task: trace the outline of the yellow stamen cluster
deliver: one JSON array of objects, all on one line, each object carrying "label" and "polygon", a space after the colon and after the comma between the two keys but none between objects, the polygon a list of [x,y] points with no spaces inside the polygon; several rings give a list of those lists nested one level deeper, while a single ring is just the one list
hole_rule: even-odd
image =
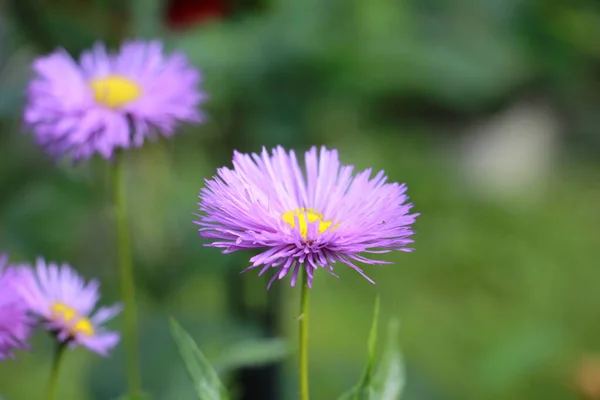
[{"label": "yellow stamen cluster", "polygon": [[110,109],[117,109],[125,105],[138,99],[142,93],[141,87],[136,83],[130,79],[119,75],[110,75],[106,77],[90,80],[89,85],[93,92],[96,102]]},{"label": "yellow stamen cluster", "polygon": [[321,234],[331,227],[333,221],[325,221],[322,214],[311,208],[299,208],[294,210],[285,212],[282,216],[283,221],[285,222],[293,228],[296,228],[296,216],[298,220],[301,235],[305,240],[307,237],[308,225],[319,221],[318,229],[318,233]]},{"label": "yellow stamen cluster", "polygon": [[61,302],[54,302],[51,307],[53,320],[57,320],[71,325],[70,332],[74,335],[78,333],[88,336],[93,336],[95,332],[93,325],[87,317],[81,317],[75,309]]}]

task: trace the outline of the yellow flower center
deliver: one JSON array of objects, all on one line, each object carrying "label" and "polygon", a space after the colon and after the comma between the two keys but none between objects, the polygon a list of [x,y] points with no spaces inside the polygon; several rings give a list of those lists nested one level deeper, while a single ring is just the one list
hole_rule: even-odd
[{"label": "yellow flower center", "polygon": [[56,320],[60,320],[71,325],[71,333],[74,334],[80,333],[86,336],[93,336],[95,332],[93,325],[88,318],[79,316],[76,310],[65,304],[60,302],[56,302],[51,305],[52,314],[52,318]]},{"label": "yellow flower center", "polygon": [[89,82],[90,87],[94,93],[95,100],[100,104],[109,108],[114,109],[119,108],[139,98],[142,93],[141,87],[132,80],[122,76],[116,75],[110,75],[103,78],[94,79]]},{"label": "yellow flower center", "polygon": [[[282,216],[282,219],[293,228],[296,228],[296,221],[295,217],[298,217],[299,227],[301,235],[305,240],[307,238],[308,224],[311,224],[317,221],[319,222],[318,229],[318,233],[321,234],[331,227],[332,223],[331,221],[324,221],[322,214],[311,208],[299,208],[294,210],[285,212]],[[335,229],[336,225],[333,229]]]}]

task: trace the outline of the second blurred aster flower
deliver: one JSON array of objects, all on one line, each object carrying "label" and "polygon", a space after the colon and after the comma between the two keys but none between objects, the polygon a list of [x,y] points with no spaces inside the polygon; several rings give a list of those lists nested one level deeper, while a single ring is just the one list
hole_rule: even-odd
[{"label": "second blurred aster flower", "polygon": [[205,94],[198,89],[201,78],[200,72],[191,66],[184,54],[176,52],[169,55],[164,55],[162,43],[158,41],[145,42],[134,41],[124,43],[117,53],[108,53],[103,44],[96,44],[92,50],[83,52],[78,63],[65,50],[58,50],[49,55],[38,58],[33,65],[35,75],[27,88],[27,103],[24,116],[25,122],[34,133],[39,144],[56,157],[71,155],[75,160],[88,158],[97,153],[109,159],[117,148],[128,148],[141,146],[146,139],[154,139],[160,134],[167,137],[172,136],[179,122],[201,123],[204,118],[198,107],[205,99]]},{"label": "second blurred aster flower", "polygon": [[121,305],[100,308],[93,314],[94,309],[99,298],[99,284],[95,279],[86,284],[83,279],[67,264],[58,265],[54,263],[47,263],[42,259],[38,259],[36,269],[22,268],[23,273],[26,279],[26,283],[20,287],[23,298],[30,312],[41,318],[48,330],[54,334],[60,342],[65,342],[71,347],[82,345],[99,354],[106,355],[120,340],[119,334],[107,331],[101,325],[121,312]]},{"label": "second blurred aster flower", "polygon": [[22,284],[24,277],[20,272],[13,267],[7,265],[8,257],[0,253],[0,359],[13,358],[14,356],[13,350],[27,348],[27,340],[31,332],[31,319],[28,317],[26,308],[17,289]]}]

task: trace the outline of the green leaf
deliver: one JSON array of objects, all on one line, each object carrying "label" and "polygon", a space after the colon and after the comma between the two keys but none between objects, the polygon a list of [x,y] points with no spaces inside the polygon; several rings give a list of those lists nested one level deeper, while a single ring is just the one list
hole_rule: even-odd
[{"label": "green leaf", "polygon": [[378,328],[380,309],[380,298],[378,295],[375,302],[373,318],[368,340],[368,352],[367,365],[360,384],[360,388],[364,389],[368,388],[371,383],[373,374],[373,370],[375,362],[377,347],[378,332]]},{"label": "green leaf", "polygon": [[380,307],[380,299],[378,295],[375,302],[373,318],[368,340],[367,349],[367,364],[361,380],[358,385],[340,397],[339,400],[348,400],[352,399],[357,400],[368,399],[368,391],[373,375],[373,367],[375,363],[378,330],[378,326]]},{"label": "green leaf", "polygon": [[281,339],[254,339],[242,341],[227,348],[220,358],[215,364],[217,370],[221,372],[231,370],[240,367],[262,365],[271,363],[282,359],[288,355],[289,351],[287,343]]},{"label": "green leaf", "polygon": [[194,385],[199,400],[225,400],[229,398],[226,390],[208,360],[199,349],[194,341],[184,329],[172,318],[170,321],[172,335],[174,340],[178,347],[187,371]]},{"label": "green leaf", "polygon": [[391,320],[389,324],[387,344],[382,356],[375,374],[373,372],[375,361],[380,301],[378,296],[375,304],[374,317],[368,341],[368,355],[367,364],[361,380],[358,385],[340,397],[339,400],[399,400],[405,385],[405,373],[402,358],[397,344],[399,328],[399,322],[395,319]]},{"label": "green leaf", "polygon": [[405,372],[404,365],[400,351],[398,347],[399,323],[398,319],[392,319],[389,323],[388,332],[387,345],[372,383],[372,391],[370,399],[386,400],[399,399],[403,391],[405,384]]}]

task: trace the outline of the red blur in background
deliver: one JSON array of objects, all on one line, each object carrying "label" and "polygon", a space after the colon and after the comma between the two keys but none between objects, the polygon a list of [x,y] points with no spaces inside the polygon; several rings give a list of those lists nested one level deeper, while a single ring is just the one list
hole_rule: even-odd
[{"label": "red blur in background", "polygon": [[223,18],[227,15],[228,8],[225,0],[169,0],[166,12],[166,22],[169,27],[173,29],[185,29],[200,25],[209,21],[218,20]]}]

